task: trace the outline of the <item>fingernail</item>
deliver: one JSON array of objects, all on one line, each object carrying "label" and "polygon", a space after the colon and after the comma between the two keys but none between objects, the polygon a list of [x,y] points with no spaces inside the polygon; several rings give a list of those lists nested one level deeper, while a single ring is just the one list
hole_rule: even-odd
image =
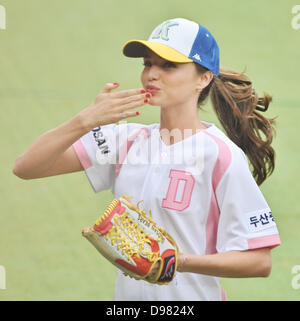
[{"label": "fingernail", "polygon": [[147,92],[143,89],[139,92],[144,93],[145,93]]},{"label": "fingernail", "polygon": [[148,98],[152,97],[151,96],[151,94],[147,93],[146,96]]},{"label": "fingernail", "polygon": [[148,101],[150,100],[146,99],[145,98],[144,103],[148,103]]},{"label": "fingernail", "polygon": [[136,111],[136,115],[140,115],[140,112],[138,111]]},{"label": "fingernail", "polygon": [[115,86],[120,85],[118,84],[120,83],[116,82],[112,84]]}]

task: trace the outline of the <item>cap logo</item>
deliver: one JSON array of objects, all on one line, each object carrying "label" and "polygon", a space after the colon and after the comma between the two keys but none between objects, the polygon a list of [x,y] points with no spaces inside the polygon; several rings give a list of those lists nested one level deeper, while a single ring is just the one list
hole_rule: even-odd
[{"label": "cap logo", "polygon": [[200,55],[197,53],[192,57],[199,61],[201,61]]},{"label": "cap logo", "polygon": [[170,20],[161,24],[154,32],[152,36],[152,39],[157,39],[161,38],[163,40],[167,41],[169,40],[168,33],[170,28],[176,26],[180,25],[178,24],[180,23],[176,22]]}]

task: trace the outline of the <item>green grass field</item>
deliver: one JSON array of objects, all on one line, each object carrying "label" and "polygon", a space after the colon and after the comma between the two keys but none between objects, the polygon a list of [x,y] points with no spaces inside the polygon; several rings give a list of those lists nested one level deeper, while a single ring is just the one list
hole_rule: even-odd
[{"label": "green grass field", "polygon": [[[169,18],[182,17],[197,21],[210,29],[219,43],[221,56],[221,65],[240,71],[246,69],[258,92],[266,91],[272,95],[274,100],[268,112],[269,117],[277,117],[277,133],[274,144],[277,154],[277,166],[275,172],[262,186],[262,190],[272,209],[279,228],[282,245],[273,251],[273,267],[271,277],[264,279],[222,279],[229,300],[300,300],[300,290],[292,288],[292,267],[300,264],[300,220],[299,189],[300,174],[299,131],[300,107],[299,91],[300,75],[300,30],[291,28],[292,8],[298,2],[289,0],[218,1],[172,0],[135,1],[111,0],[0,0],[0,4],[6,8],[6,30],[0,30],[0,138],[1,142],[0,211],[0,265],[6,270],[6,289],[0,289],[0,300],[112,300],[116,272],[105,259],[101,258],[81,235],[81,229],[90,225],[105,208],[112,198],[111,191],[94,194],[83,172],[39,180],[23,181],[11,174],[15,159],[42,133],[64,122],[89,104],[106,82],[120,82],[120,89],[140,87],[139,75],[142,68],[141,61],[122,57],[121,48],[128,39],[145,38],[157,24]],[[137,122],[151,123],[159,121],[159,108],[144,106]],[[216,121],[209,103],[199,115],[203,120]]]}]

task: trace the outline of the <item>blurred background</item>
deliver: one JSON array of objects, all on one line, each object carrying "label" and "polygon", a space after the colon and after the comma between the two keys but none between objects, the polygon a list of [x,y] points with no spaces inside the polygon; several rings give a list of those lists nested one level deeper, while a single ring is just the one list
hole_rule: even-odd
[{"label": "blurred background", "polygon": [[[97,254],[94,249],[81,235],[82,228],[90,226],[112,200],[111,191],[94,194],[84,173],[79,173],[28,181],[21,180],[12,174],[15,159],[42,133],[61,124],[90,104],[106,82],[120,82],[120,90],[140,87],[140,73],[143,67],[141,59],[130,59],[122,56],[121,48],[127,40],[147,38],[155,26],[167,19],[181,17],[196,21],[208,28],[219,42],[221,66],[241,71],[245,70],[259,93],[267,92],[273,96],[273,101],[267,113],[268,117],[277,117],[277,134],[274,140],[274,147],[277,153],[275,173],[260,187],[272,209],[279,229],[282,245],[273,250],[273,268],[270,278],[242,279],[221,279],[229,300],[300,300],[300,282],[297,267],[300,263],[299,245],[300,241],[299,171],[300,157],[299,151],[300,87],[300,29],[293,29],[292,20],[297,18],[291,9],[297,4],[296,0],[209,1],[199,0],[154,0],[150,1],[110,0],[0,0],[6,14],[6,29],[0,30],[0,133],[1,150],[0,191],[0,272],[6,271],[5,288],[0,282],[0,300],[112,300],[114,291],[115,271],[111,264]],[[159,121],[159,107],[146,106],[140,109],[141,115],[134,122],[150,123]],[[200,113],[201,119],[218,124],[209,102]]]}]

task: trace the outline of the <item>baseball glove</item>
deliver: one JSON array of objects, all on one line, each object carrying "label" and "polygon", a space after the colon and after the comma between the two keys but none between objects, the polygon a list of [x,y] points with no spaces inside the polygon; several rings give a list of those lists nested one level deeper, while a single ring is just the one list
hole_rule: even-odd
[{"label": "baseball glove", "polygon": [[104,257],[127,275],[138,280],[143,280],[157,284],[167,284],[172,281],[175,275],[177,267],[178,249],[177,245],[173,238],[163,229],[156,226],[152,219],[152,215],[150,210],[150,217],[146,216],[145,211],[141,210],[138,206],[133,204],[127,198],[130,196],[124,196],[118,199],[114,199],[102,216],[96,222],[94,226],[86,228],[82,230],[82,235],[88,239]]}]

